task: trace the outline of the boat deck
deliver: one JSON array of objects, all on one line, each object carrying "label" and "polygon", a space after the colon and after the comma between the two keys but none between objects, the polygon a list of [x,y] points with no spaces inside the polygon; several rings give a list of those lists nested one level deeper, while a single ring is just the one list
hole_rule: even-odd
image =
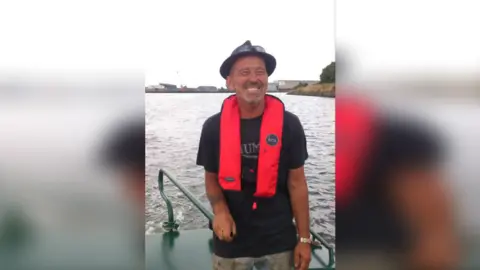
[{"label": "boat deck", "polygon": [[[166,232],[162,234],[146,235],[145,240],[145,267],[152,270],[163,269],[175,270],[200,269],[212,269],[213,232],[209,229],[178,231],[180,225],[176,221],[171,201],[164,192],[164,177],[168,178],[196,207],[211,223],[213,219],[213,213],[204,207],[201,202],[182,185],[178,182],[168,173],[164,169],[159,169],[158,179],[160,195],[164,201],[166,205],[168,216],[168,221],[161,223]],[[334,269],[334,250],[322,237],[310,229],[313,240],[318,244],[312,247],[312,259],[309,269]]]},{"label": "boat deck", "polygon": [[[201,229],[197,230],[190,230],[174,232],[174,231],[161,234],[146,235],[145,242],[146,270],[158,270],[162,269],[177,270],[185,270],[192,269],[207,270],[212,269],[211,254],[212,256],[212,231],[208,229]],[[334,269],[334,266],[328,267],[329,254],[327,249],[324,248],[320,249],[315,249],[309,269]]]}]

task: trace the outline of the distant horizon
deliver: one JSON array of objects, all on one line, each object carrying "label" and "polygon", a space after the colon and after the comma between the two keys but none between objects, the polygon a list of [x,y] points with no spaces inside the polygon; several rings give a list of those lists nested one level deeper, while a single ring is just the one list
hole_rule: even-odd
[{"label": "distant horizon", "polygon": [[[154,86],[156,86],[162,84],[176,85],[178,87],[182,86],[180,85],[184,85],[188,88],[195,88],[203,86],[210,86],[220,88],[226,88],[226,85],[219,86],[215,84],[202,84],[194,85],[182,84],[165,82],[165,81],[158,82],[155,84],[147,84],[146,80],[145,82],[145,87]],[[281,79],[269,80],[268,83],[273,83],[276,81],[320,81],[320,80],[319,76],[317,79]]]}]

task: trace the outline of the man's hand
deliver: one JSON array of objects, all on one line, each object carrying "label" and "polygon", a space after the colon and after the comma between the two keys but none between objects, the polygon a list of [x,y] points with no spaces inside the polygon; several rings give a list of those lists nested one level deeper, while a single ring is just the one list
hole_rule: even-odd
[{"label": "man's hand", "polygon": [[205,171],[205,179],[206,193],[209,200],[211,204],[214,215],[212,226],[213,231],[220,240],[230,242],[236,234],[236,226],[225,200],[222,190],[218,182],[218,174]]},{"label": "man's hand", "polygon": [[307,270],[309,266],[311,259],[311,248],[309,243],[301,243],[299,242],[295,248],[294,253],[294,265],[296,270]]},{"label": "man's hand", "polygon": [[[297,228],[297,231],[300,237],[310,237],[309,218],[309,212],[308,189],[305,178],[304,170],[303,166],[296,169],[292,169],[289,176],[288,187],[291,198],[291,204]],[[304,270],[308,269],[311,258],[311,248],[309,243],[303,243],[299,242],[294,251],[294,257],[295,269],[299,269]]]},{"label": "man's hand", "polygon": [[213,225],[212,223],[213,230],[218,238],[222,241],[231,242],[236,234],[236,226],[234,221],[230,213],[226,212],[221,212],[223,213],[215,214],[213,221]]}]

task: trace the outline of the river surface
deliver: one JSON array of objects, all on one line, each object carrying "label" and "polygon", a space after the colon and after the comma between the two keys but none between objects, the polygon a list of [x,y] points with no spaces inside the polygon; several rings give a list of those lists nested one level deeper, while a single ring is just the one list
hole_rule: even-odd
[{"label": "river surface", "polygon": [[[146,233],[161,231],[161,223],[167,220],[166,208],[159,194],[157,178],[159,169],[163,168],[168,170],[172,175],[198,198],[206,206],[210,208],[205,192],[203,176],[204,172],[202,167],[196,166],[196,158],[202,125],[206,119],[220,110],[222,102],[229,94],[214,93],[190,94],[154,94],[146,94],[146,206],[145,210],[146,228]],[[286,104],[286,109],[300,117],[307,139],[309,158],[306,163],[305,168],[309,189],[311,217],[312,221],[311,226],[327,240],[333,244],[335,239],[334,164],[335,159],[334,144],[335,104],[334,99],[317,97],[294,96],[282,94],[276,94]],[[180,223],[180,229],[186,230],[207,227],[208,221],[182,193],[167,181],[165,187],[167,196],[172,199],[175,215]]]}]

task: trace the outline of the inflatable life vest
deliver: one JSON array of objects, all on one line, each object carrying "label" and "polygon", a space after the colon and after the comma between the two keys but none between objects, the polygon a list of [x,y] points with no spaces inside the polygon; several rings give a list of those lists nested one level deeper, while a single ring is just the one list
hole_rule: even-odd
[{"label": "inflatable life vest", "polygon": [[[284,111],[284,104],[277,98],[270,95],[265,95],[265,105],[260,132],[259,153],[258,159],[256,191],[253,196],[260,197],[271,197],[275,195],[277,187],[279,164],[282,145],[282,138]],[[219,174],[219,183],[224,190],[237,191],[241,191],[241,151],[240,112],[236,95],[232,95],[223,102],[221,114],[220,127],[220,151]]]},{"label": "inflatable life vest", "polygon": [[359,187],[359,181],[368,156],[371,151],[371,147],[374,140],[374,122],[375,114],[372,105],[364,99],[354,96],[342,96],[336,98],[336,126],[335,130],[336,146],[335,153],[336,165],[336,206],[343,207],[353,200]]}]

